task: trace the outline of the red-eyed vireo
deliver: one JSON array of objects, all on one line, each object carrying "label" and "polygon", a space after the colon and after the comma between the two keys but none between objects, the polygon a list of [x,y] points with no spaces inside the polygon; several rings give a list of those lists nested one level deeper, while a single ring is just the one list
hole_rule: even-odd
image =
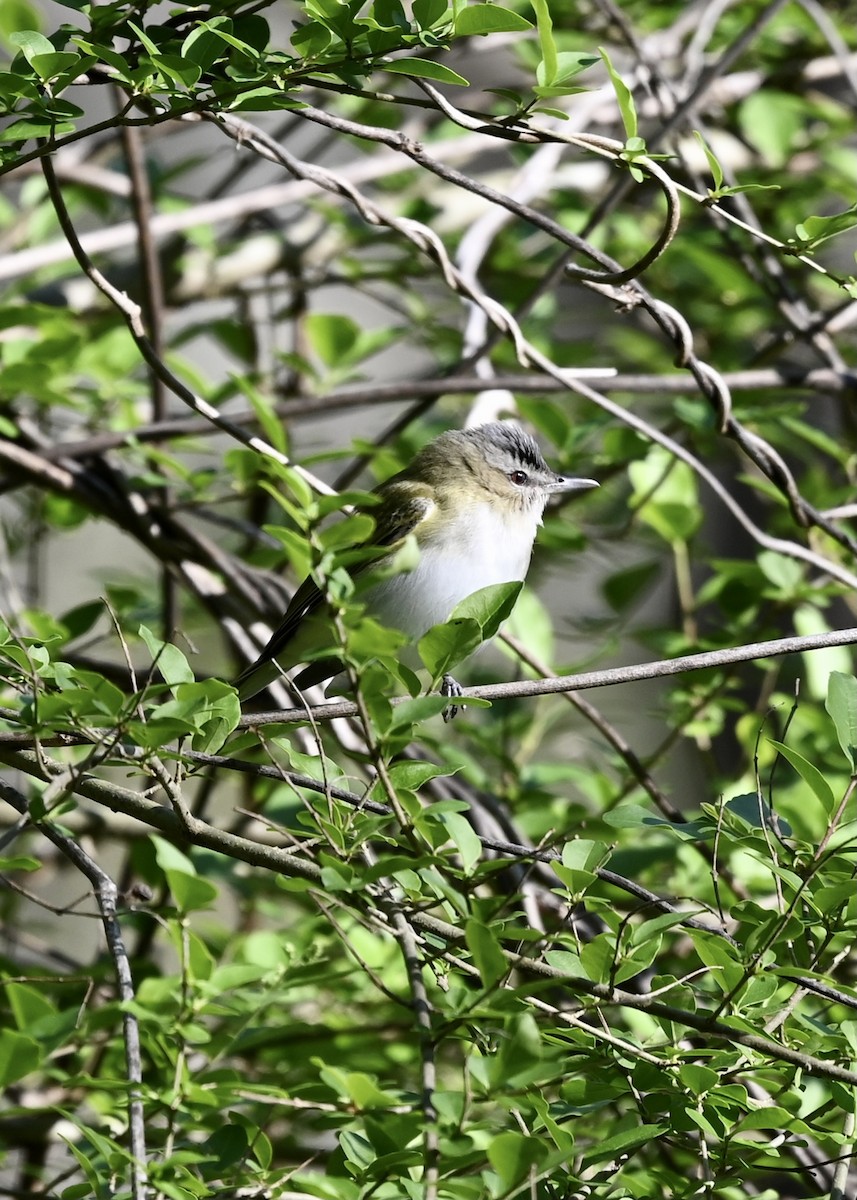
[{"label": "red-eyed vireo", "polygon": [[[493,422],[472,429],[446,432],[420,450],[409,466],[375,490],[379,503],[369,510],[376,523],[372,546],[389,547],[392,556],[408,535],[414,535],[419,554],[415,567],[379,580],[361,595],[370,615],[386,626],[400,630],[415,642],[434,625],[448,620],[457,604],[477,590],[491,585],[524,580],[530,562],[534,541],[550,496],[599,486],[594,480],[561,476],[548,467],[535,441],[516,424]],[[314,581],[308,577],[293,595],[282,621],[259,656],[235,681],[241,700],[248,699],[303,661],[310,648],[318,650],[331,642],[330,626],[325,620],[325,599]],[[293,679],[299,689],[331,678],[344,670],[340,659],[329,657],[311,663]],[[444,680],[444,695],[458,695],[458,686],[448,675]]]}]

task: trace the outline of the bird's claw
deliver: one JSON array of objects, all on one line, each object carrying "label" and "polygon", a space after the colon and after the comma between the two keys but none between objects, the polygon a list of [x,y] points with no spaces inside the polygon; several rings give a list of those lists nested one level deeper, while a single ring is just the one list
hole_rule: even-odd
[{"label": "bird's claw", "polygon": [[[447,674],[443,676],[440,692],[443,696],[449,698],[456,698],[463,695],[463,688],[451,675]],[[442,714],[444,722],[448,722],[455,718],[460,708],[466,707],[463,705],[458,705],[452,704],[443,710]]]}]

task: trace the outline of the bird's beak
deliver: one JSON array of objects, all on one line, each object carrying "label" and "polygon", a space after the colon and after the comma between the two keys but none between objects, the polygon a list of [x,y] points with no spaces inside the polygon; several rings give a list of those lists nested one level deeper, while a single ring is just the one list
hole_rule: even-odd
[{"label": "bird's beak", "polygon": [[600,486],[598,482],[594,480],[585,478],[564,477],[558,475],[553,483],[549,488],[551,494],[574,492],[592,489]]}]

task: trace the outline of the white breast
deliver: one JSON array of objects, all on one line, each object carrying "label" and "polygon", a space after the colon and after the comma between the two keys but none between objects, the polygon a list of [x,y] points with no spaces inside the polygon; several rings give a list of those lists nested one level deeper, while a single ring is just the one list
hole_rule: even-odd
[{"label": "white breast", "polygon": [[415,569],[384,581],[368,591],[366,596],[370,612],[384,624],[400,629],[411,637],[418,638],[433,625],[447,620],[458,603],[482,587],[524,579],[529,565],[540,514],[533,511],[510,514],[499,513],[488,504],[469,507],[466,518],[456,522],[445,537],[435,540],[423,549]]}]

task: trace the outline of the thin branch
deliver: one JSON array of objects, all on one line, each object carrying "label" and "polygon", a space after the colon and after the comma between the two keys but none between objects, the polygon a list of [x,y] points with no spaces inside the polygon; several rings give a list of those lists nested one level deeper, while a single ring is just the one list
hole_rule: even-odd
[{"label": "thin branch", "polygon": [[[452,262],[442,241],[432,229],[417,220],[392,216],[340,176],[317,165],[301,161],[252,124],[230,115],[212,114],[208,117],[234,139],[252,146],[257,153],[279,163],[295,177],[315,182],[318,186],[349,201],[368,224],[386,227],[406,239],[440,267],[444,281],[451,290],[481,306],[497,331],[512,343],[518,362],[527,367],[535,367],[555,378],[649,440],[664,447],[671,455],[687,464],[707,485],[751,537],[762,547],[810,564],[857,592],[857,576],[835,561],[799,543],[769,535],[754,522],[713,471],[684,446],[631,411],[602,396],[579,380],[569,379],[557,365],[526,339],[517,321],[507,309],[462,275]],[[797,515],[802,515],[804,525],[812,520],[857,554],[857,542],[800,501],[786,467],[770,447],[735,423],[731,430],[753,460],[788,496]],[[716,371],[692,356],[690,331],[677,312],[661,302],[648,298],[645,304],[664,328],[671,330],[683,349],[680,361],[687,364],[708,396],[716,395],[724,423],[729,419],[730,397]],[[584,243],[586,253],[603,263],[606,259]],[[628,292],[635,303],[643,303],[643,296]],[[605,284],[589,285],[605,291]]]},{"label": "thin branch", "polygon": [[[320,886],[321,882],[321,869],[288,848],[270,847],[217,828],[197,819],[193,831],[194,844],[253,865],[264,867],[286,875],[306,879]],[[147,799],[134,791],[91,776],[77,776],[66,785],[69,790],[111,810],[133,818],[164,833],[180,843],[187,840],[184,824],[171,808]],[[28,751],[13,751],[0,755],[7,764],[32,776],[50,782],[64,769],[49,761],[40,761],[36,754]]]},{"label": "thin branch", "polygon": [[[601,734],[620,757],[639,786],[647,793],[661,813],[669,820],[675,822],[683,819],[681,814],[655,782],[648,770],[621,733],[604,716],[600,711],[572,689],[563,693],[566,700],[580,712]],[[516,655],[543,679],[552,678],[549,668],[528,651],[520,641],[508,634],[501,634],[502,639]]]},{"label": "thin branch", "polygon": [[423,1139],[425,1159],[424,1174],[424,1193],[426,1200],[437,1200],[439,1177],[439,1144],[434,1094],[437,1086],[437,1077],[431,1007],[422,973],[422,962],[417,938],[399,903],[394,899],[392,885],[387,881],[387,890],[384,896],[379,898],[379,903],[386,911],[404,960],[411,994],[411,1004],[416,1022],[421,1058],[421,1090],[420,1103],[423,1119]]},{"label": "thin branch", "polygon": [[[151,222],[151,235],[158,242],[202,225],[232,222],[261,213],[276,211],[287,205],[311,199],[315,192],[314,185],[295,180],[256,188],[241,193],[195,204],[176,212],[154,213]],[[64,238],[0,255],[0,281],[25,277],[45,267],[61,264],[75,258],[70,245]],[[134,221],[125,221],[81,234],[80,241],[87,256],[103,254],[133,246],[138,235]],[[365,183],[384,178],[402,167],[400,156],[394,152],[361,158],[342,167],[344,174],[355,182]],[[441,144],[445,155],[469,159],[484,142],[483,138],[453,139]],[[117,119],[111,119],[83,133],[81,138],[93,132],[118,128]],[[151,120],[131,121],[125,124],[150,127],[158,122]],[[40,150],[27,157],[41,162],[44,151]],[[176,114],[166,114],[161,120],[176,120]],[[67,139],[58,139],[53,148],[65,145]]]},{"label": "thin branch", "polygon": [[[468,697],[492,700],[540,696],[598,687],[613,686],[701,670],[723,667],[787,654],[802,653],[831,647],[857,644],[857,627],[820,634],[788,637],[628,666],[537,680],[523,680],[500,684],[463,688],[461,700],[465,703]],[[238,728],[252,728],[272,724],[288,724],[307,719],[304,709],[290,709],[263,713],[244,714]],[[352,701],[337,701],[315,706],[311,709],[314,720],[323,721],[356,715],[356,707]],[[405,698],[393,698],[392,704],[403,703]]]},{"label": "thin branch", "polygon": [[[719,1039],[742,1045],[755,1052],[788,1063],[811,1074],[857,1086],[857,1072],[830,1061],[806,1054],[773,1039],[755,1034],[721,1021],[704,1008],[684,1009],[666,1004],[657,997],[629,992],[575,976],[571,977],[541,959],[534,959],[503,947],[503,953],[510,966],[528,977],[559,983],[572,994],[588,998],[600,1005],[625,1007],[642,1011]],[[262,846],[197,820],[193,838],[193,843],[255,865],[309,879],[321,886],[320,867],[280,848]],[[125,812],[182,840],[185,832],[179,818],[168,808],[142,799],[128,789],[86,777],[73,780],[72,790],[118,811]],[[459,945],[466,939],[463,929],[428,912],[410,911],[403,905],[402,909],[413,928],[442,939],[452,945]],[[55,764],[41,764],[34,754],[19,751],[2,756],[8,763],[38,778],[51,778],[52,772],[63,770]],[[370,897],[354,894],[354,902],[360,907],[372,907]]]},{"label": "thin branch", "polygon": [[45,155],[42,165],[49,193],[62,229],[81,268],[87,276],[112,302],[121,313],[140,353],[149,366],[165,383],[179,399],[213,424],[239,442],[280,464],[292,469],[321,494],[332,494],[332,490],[319,479],[259,437],[247,434],[242,428],[223,416],[203,398],[196,395],[171,371],[155,352],[142,324],[141,308],[124,293],[115,288],[93,264],[83,249],[70,217],[49,156]]},{"label": "thin branch", "polygon": [[[258,778],[284,782],[295,788],[334,798],[357,810],[388,818],[395,815],[392,807],[325,782],[276,766],[250,763],[244,760],[187,750],[182,751],[182,758],[198,765],[237,772]],[[603,882],[634,897],[646,906],[661,912],[682,914],[681,924],[689,928],[715,933],[727,940],[733,940],[722,926],[714,926],[682,911],[677,905],[638,883],[606,868],[598,867],[594,872]],[[476,830],[483,850],[491,855],[500,855],[513,861],[548,864],[562,860],[561,852],[555,849],[538,847],[483,834]],[[7,760],[10,752],[31,749],[34,740],[31,735],[0,732],[0,761]],[[81,735],[60,735],[54,738],[40,738],[41,747],[87,744],[91,740]],[[148,762],[148,753],[125,746],[122,757],[135,761]],[[192,826],[178,814],[182,830],[194,837],[200,827]],[[0,717],[11,720],[6,710],[0,710]],[[255,814],[257,820],[263,820],[262,816]],[[306,848],[302,843],[296,849]]]},{"label": "thin branch", "polygon": [[[506,210],[547,233],[556,241],[596,261],[600,259],[599,252],[583,238],[570,232],[560,223],[509,195],[450,167],[428,154],[423,146],[395,131],[354,122],[311,106],[305,106],[299,110],[299,115],[342,133],[368,139],[397,149],[414,163],[447,182],[480,197],[493,205]],[[660,186],[667,201],[667,212],[663,229],[653,245],[636,263],[625,269],[606,268],[600,272],[574,267],[578,279],[617,284],[625,283],[639,275],[665,251],[676,233],[680,214],[677,191],[673,182],[658,164],[644,156],[634,162],[648,172]],[[594,148],[618,161],[623,149],[622,144],[611,139],[589,135],[572,135],[548,137],[538,130],[536,140],[560,142]],[[420,79],[420,85],[439,105],[447,115],[457,110],[430,85]],[[530,127],[525,125],[515,131],[519,141],[532,140]],[[482,132],[497,133],[496,127],[488,126]],[[503,126],[505,137],[513,133],[509,126]]]},{"label": "thin branch", "polygon": [[[163,331],[165,301],[160,261],[152,233],[152,197],[141,133],[139,128],[123,125],[121,134],[131,187],[131,205],[137,230],[140,274],[142,285],[142,304],[146,330],[155,356],[162,361],[165,351]],[[175,578],[165,565],[161,570],[162,636],[165,641],[170,641],[175,632],[177,600]],[[153,417],[155,422],[163,421],[167,414],[167,389],[162,375],[150,368],[149,374]],[[169,507],[169,493],[164,492],[163,505]],[[156,464],[155,471],[164,476],[162,464]]]},{"label": "thin branch", "polygon": [[135,990],[129,961],[117,915],[118,888],[111,878],[82,848],[75,840],[62,833],[49,821],[32,815],[25,796],[7,784],[0,782],[0,796],[22,815],[29,815],[30,822],[78,869],[91,884],[96,894],[109,951],[114,964],[121,1005],[129,1104],[129,1144],[131,1156],[131,1192],[134,1200],[147,1200],[147,1155],[145,1133],[145,1117],[142,1096],[142,1059],[138,1021],[132,1008],[135,998]]},{"label": "thin branch", "polygon": [[[194,842],[259,866],[282,869],[284,859],[271,860],[266,851],[274,849],[227,833],[224,845],[209,841],[214,829],[195,818],[191,829],[182,818],[126,789],[81,776],[65,784],[66,790],[77,791],[96,802],[155,826],[165,832],[183,836],[189,834]],[[281,769],[185,750],[182,756],[205,765],[238,770],[259,777],[286,780],[294,786],[335,797],[356,808],[387,817],[394,815],[388,806],[317,780]],[[734,941],[725,930],[683,912],[678,906],[639,884],[606,868],[598,867],[594,872],[604,883],[635,896],[647,907],[666,913],[680,914],[682,926],[718,935],[728,941]],[[479,834],[483,850],[521,861],[549,864],[562,859],[560,851],[535,847]],[[0,757],[14,766],[40,778],[46,778],[45,767],[57,781],[65,771],[59,765],[38,760],[34,754],[17,755],[2,747],[20,746],[20,742],[9,743],[7,734],[0,737]],[[789,977],[806,990],[849,1008],[857,1008],[857,1001],[850,995],[821,982],[796,973]],[[294,874],[295,852],[307,848],[302,844],[288,851],[288,874]],[[298,871],[305,878],[316,879],[311,865],[308,872]],[[0,711],[0,717],[14,717],[14,713]]]}]

